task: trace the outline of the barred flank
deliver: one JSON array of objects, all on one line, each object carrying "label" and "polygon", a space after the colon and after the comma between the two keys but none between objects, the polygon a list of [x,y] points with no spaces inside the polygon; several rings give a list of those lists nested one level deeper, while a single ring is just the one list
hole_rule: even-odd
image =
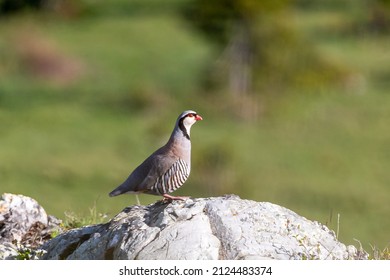
[{"label": "barred flank", "polygon": [[187,163],[183,160],[180,159],[172,165],[171,168],[166,171],[163,175],[158,178],[156,182],[151,188],[151,190],[161,195],[163,194],[170,193],[182,186],[189,176],[189,169]]}]

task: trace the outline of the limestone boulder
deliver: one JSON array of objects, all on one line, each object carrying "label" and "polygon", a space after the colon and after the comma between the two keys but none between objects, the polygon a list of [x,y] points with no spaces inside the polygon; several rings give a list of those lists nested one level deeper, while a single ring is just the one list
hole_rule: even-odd
[{"label": "limestone boulder", "polygon": [[37,248],[42,245],[45,241],[49,240],[54,232],[58,233],[62,231],[59,225],[60,221],[54,217],[47,214],[43,207],[39,205],[37,201],[29,197],[22,195],[17,195],[8,193],[4,193],[0,198],[0,259],[12,259],[28,251],[30,255],[34,253]]},{"label": "limestone boulder", "polygon": [[318,222],[309,220],[286,208],[267,202],[259,202],[241,199],[235,195],[222,197],[189,199],[185,201],[174,201],[170,203],[157,202],[147,206],[131,206],[126,208],[107,223],[79,228],[68,231],[47,242],[41,248],[46,252],[42,259],[115,259],[128,260],[141,259],[145,260],[158,259],[183,260],[187,259],[196,260],[277,259],[283,260],[310,259],[333,260],[356,259],[367,259],[366,253],[358,250],[353,245],[347,246],[337,240],[334,232]]}]

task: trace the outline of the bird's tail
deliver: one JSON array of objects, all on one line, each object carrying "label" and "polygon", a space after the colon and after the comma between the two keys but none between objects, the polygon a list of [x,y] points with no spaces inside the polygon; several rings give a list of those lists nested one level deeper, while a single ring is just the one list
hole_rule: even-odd
[{"label": "bird's tail", "polygon": [[124,184],[121,185],[109,193],[109,196],[112,197],[117,196],[123,194],[137,194],[141,192],[137,191],[131,191],[127,190],[127,186],[126,188]]},{"label": "bird's tail", "polygon": [[109,193],[109,196],[112,197],[117,196],[123,193],[117,188],[118,189],[116,189]]}]

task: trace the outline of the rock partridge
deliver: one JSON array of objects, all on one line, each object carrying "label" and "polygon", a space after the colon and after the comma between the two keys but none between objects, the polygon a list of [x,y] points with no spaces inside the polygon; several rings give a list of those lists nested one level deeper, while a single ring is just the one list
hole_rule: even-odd
[{"label": "rock partridge", "polygon": [[180,188],[188,178],[190,173],[191,165],[190,159],[191,157],[191,151],[190,130],[192,125],[203,118],[194,111],[188,110],[179,115],[172,133],[167,143],[152,154],[132,172],[126,180],[109,194],[111,197],[127,193],[137,194],[142,193],[156,195],[161,195],[168,200],[184,200],[186,197],[172,196],[168,194]]}]

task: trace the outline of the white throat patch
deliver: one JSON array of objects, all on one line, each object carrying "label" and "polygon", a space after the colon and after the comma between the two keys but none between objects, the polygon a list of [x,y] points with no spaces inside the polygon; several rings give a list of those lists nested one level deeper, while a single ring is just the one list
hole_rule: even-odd
[{"label": "white throat patch", "polygon": [[183,124],[185,128],[187,131],[188,135],[190,135],[190,130],[192,126],[196,121],[195,117],[187,117],[183,120]]}]

